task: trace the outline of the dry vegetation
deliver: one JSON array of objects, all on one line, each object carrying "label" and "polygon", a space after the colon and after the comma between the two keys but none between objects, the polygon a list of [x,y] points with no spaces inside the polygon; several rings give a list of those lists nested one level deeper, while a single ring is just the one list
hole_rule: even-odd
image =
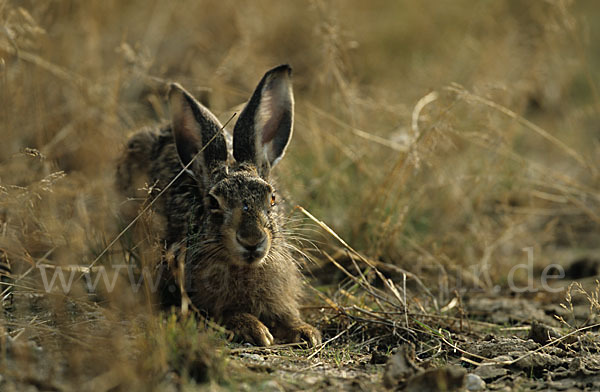
[{"label": "dry vegetation", "polygon": [[[12,278],[3,280],[4,315],[0,325],[0,390],[136,390],[255,389],[274,390],[407,387],[420,390],[424,375],[448,388],[462,382],[463,371],[480,376],[492,388],[596,388],[600,383],[600,337],[597,333],[598,291],[594,281],[600,249],[600,5],[595,1],[444,0],[404,1],[103,1],[0,0],[0,250],[12,267]],[[241,106],[264,71],[285,61],[293,66],[297,116],[293,142],[277,174],[290,200],[290,218],[308,256],[306,317],[323,331],[325,344],[315,349],[291,346],[262,349],[230,343],[226,332],[199,319],[155,312],[143,286],[136,293],[128,282],[160,255],[149,215],[111,244],[127,223],[119,219],[119,200],[112,187],[115,160],[129,133],[167,118],[164,95],[167,81],[178,81],[225,120]],[[524,267],[515,272],[514,266],[528,263],[531,256],[531,288],[540,289],[543,270],[550,263],[564,266],[569,277],[584,279],[571,287],[566,279],[552,279],[553,290],[519,292],[530,283]],[[129,265],[131,274],[122,269],[114,289],[86,290],[86,279],[97,279],[97,273],[81,274],[90,266]],[[51,276],[57,265],[75,273],[71,291],[44,290],[42,271]],[[568,267],[576,259],[583,268]]]}]

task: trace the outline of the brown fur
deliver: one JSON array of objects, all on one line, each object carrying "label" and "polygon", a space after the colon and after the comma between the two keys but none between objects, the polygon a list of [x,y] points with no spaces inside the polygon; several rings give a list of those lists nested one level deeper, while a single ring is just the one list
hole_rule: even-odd
[{"label": "brown fur", "polygon": [[[131,138],[117,168],[117,188],[128,197],[137,197],[140,183],[153,184],[152,198],[165,188],[182,169],[198,153],[188,172],[179,177],[155,203],[155,210],[166,217],[165,242],[174,254],[185,248],[185,289],[193,304],[232,330],[242,339],[258,345],[269,345],[275,341],[290,342],[305,340],[314,346],[322,340],[319,331],[302,321],[298,310],[302,287],[300,274],[283,231],[284,223],[280,202],[272,203],[277,196],[270,174],[271,169],[283,156],[292,134],[293,104],[288,66],[280,66],[266,73],[240,117],[234,130],[232,151],[225,138],[219,131],[219,121],[178,85],[171,87],[170,99],[172,115],[171,124],[159,129],[142,130]],[[168,303],[167,294],[177,291],[173,277],[171,273],[162,279],[163,302]]]}]

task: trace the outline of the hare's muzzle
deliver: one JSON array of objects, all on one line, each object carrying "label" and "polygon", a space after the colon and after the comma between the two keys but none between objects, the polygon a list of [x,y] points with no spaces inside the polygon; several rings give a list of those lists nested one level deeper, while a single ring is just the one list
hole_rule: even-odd
[{"label": "hare's muzzle", "polygon": [[249,264],[261,261],[265,256],[268,250],[269,243],[266,233],[262,232],[258,233],[253,233],[253,235],[244,235],[239,231],[236,235],[236,240],[240,246],[242,259]]}]

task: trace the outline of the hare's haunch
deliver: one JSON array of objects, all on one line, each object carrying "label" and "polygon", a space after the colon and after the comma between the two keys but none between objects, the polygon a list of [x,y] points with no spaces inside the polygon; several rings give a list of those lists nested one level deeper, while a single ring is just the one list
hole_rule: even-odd
[{"label": "hare's haunch", "polygon": [[[301,277],[285,237],[280,200],[271,177],[271,170],[283,156],[292,137],[294,104],[291,83],[291,68],[285,64],[266,72],[235,124],[232,143],[215,116],[177,84],[171,85],[169,96],[171,123],[164,127],[144,130],[131,137],[117,168],[117,187],[127,197],[134,198],[144,184],[151,184],[157,193],[166,187],[185,166],[191,163],[186,173],[178,178],[154,204],[155,211],[165,219],[164,240],[173,253],[184,252],[186,292],[195,306],[236,333],[239,338],[258,345],[305,340],[314,346],[322,341],[319,331],[301,320],[298,308],[301,291]],[[167,303],[169,289],[173,291],[173,273],[161,277],[163,303]]]}]

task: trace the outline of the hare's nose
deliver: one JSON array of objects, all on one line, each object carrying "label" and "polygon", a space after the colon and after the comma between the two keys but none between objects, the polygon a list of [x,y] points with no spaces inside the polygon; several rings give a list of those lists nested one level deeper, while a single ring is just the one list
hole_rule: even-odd
[{"label": "hare's nose", "polygon": [[254,235],[246,236],[241,235],[240,232],[236,233],[236,238],[239,244],[243,246],[246,250],[250,251],[254,251],[261,247],[266,241],[266,236],[264,232],[258,233]]}]

